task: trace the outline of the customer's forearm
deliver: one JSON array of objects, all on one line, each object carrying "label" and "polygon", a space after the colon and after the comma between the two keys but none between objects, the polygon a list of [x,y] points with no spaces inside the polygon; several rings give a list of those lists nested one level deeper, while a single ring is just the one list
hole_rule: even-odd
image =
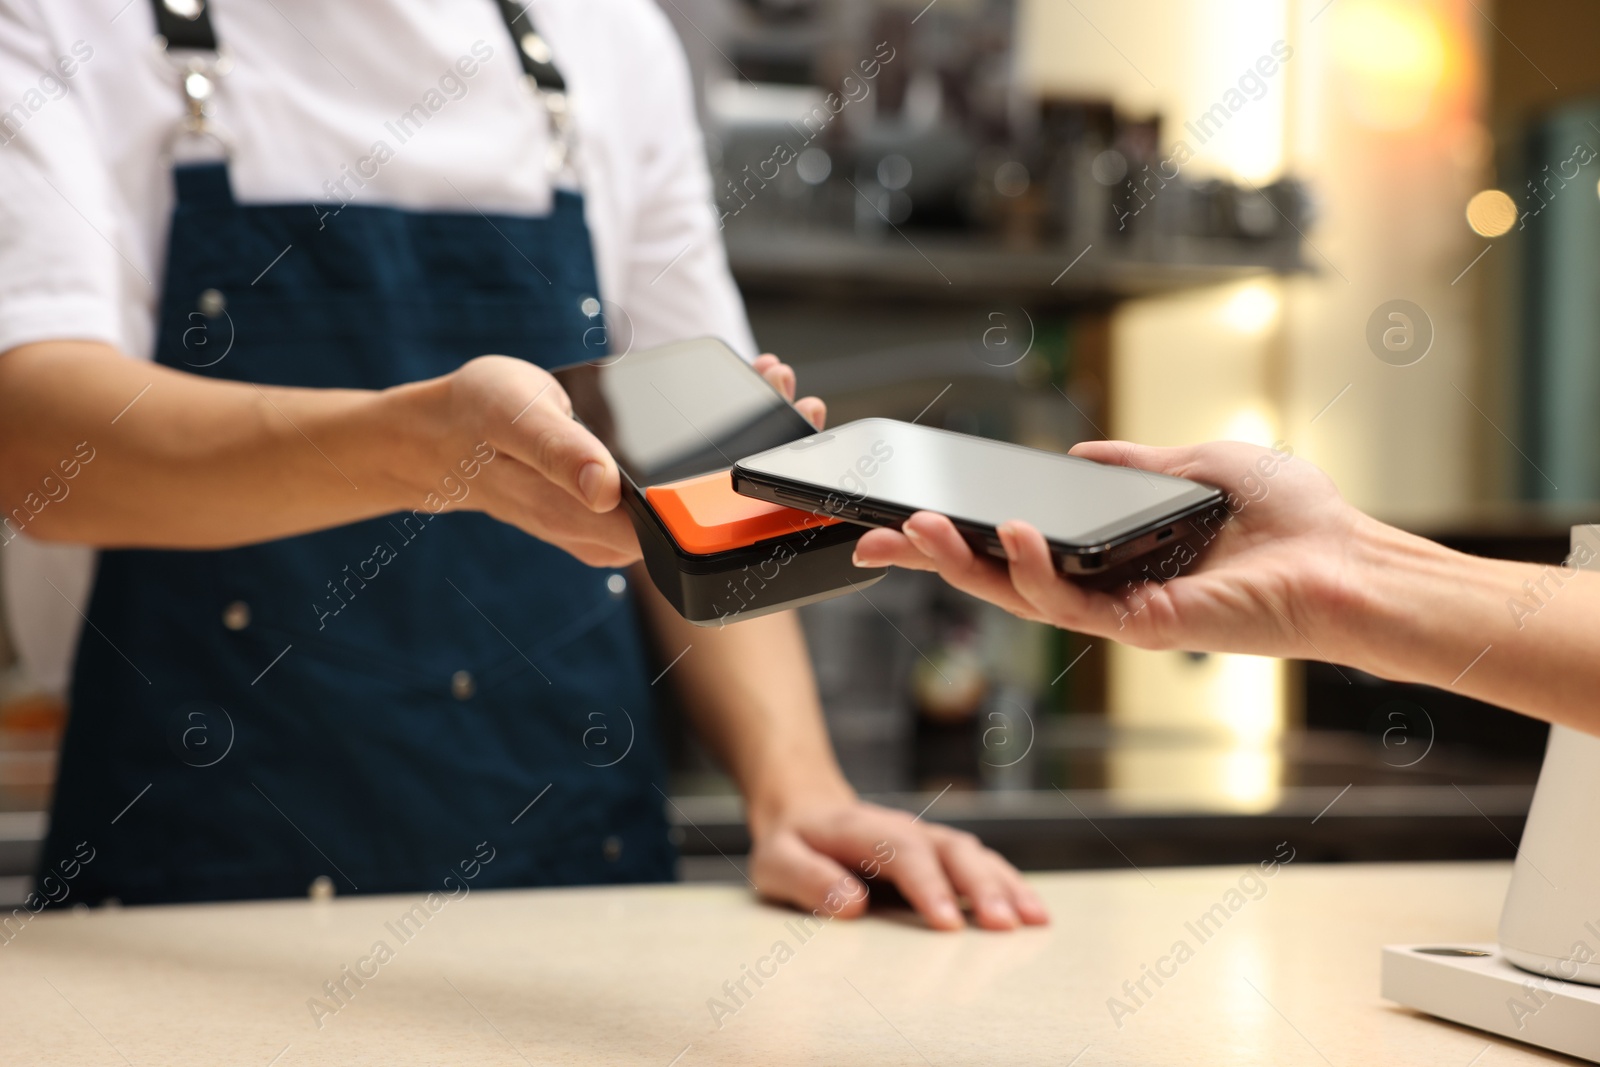
[{"label": "customer's forearm", "polygon": [[0,355],[0,519],[8,522],[7,539],[21,529],[35,537],[111,546],[214,547],[268,539],[365,518],[416,504],[417,486],[408,485],[406,472],[425,463],[424,385],[388,391],[293,389],[214,380],[125,357],[104,344],[65,341],[26,345]]},{"label": "customer's forearm", "polygon": [[1339,608],[1323,622],[1329,656],[1386,678],[1435,685],[1549,721],[1600,733],[1600,574],[1469,556],[1370,520],[1355,540],[1351,557],[1353,565]]}]

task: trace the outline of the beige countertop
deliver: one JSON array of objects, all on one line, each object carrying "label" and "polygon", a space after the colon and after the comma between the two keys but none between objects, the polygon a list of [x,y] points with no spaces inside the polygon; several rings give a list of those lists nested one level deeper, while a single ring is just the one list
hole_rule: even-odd
[{"label": "beige countertop", "polygon": [[[797,913],[756,903],[744,888],[680,885],[598,890],[474,891],[454,899],[400,896],[51,913],[27,924],[0,948],[0,1061],[9,1064],[228,1064],[285,1067],[312,1064],[638,1064],[671,1067],[717,1064],[997,1065],[1202,1064],[1351,1067],[1393,1063],[1458,1067],[1570,1061],[1400,1009],[1378,996],[1380,945],[1393,942],[1492,941],[1510,865],[1290,866],[1256,882],[1243,867],[1047,874],[1033,877],[1056,916],[1051,928],[1008,934],[927,932],[902,913],[802,927]],[[1137,990],[1145,965],[1170,975]],[[323,984],[342,979],[350,993],[332,1001]]]}]

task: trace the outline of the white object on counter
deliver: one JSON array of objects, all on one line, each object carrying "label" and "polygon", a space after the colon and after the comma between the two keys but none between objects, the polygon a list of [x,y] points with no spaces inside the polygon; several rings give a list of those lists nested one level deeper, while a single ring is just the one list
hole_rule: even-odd
[{"label": "white object on counter", "polygon": [[[1595,827],[1600,824],[1600,738],[1561,726],[1553,726],[1502,911],[1498,946],[1447,941],[1424,945],[1395,945],[1383,949],[1382,992],[1386,998],[1449,1020],[1600,1063],[1600,849],[1596,848]],[[1600,571],[1600,525],[1573,526],[1568,567]],[[1554,598],[1572,575],[1551,568],[1541,593]]]},{"label": "white object on counter", "polygon": [[[1600,844],[1595,835],[1600,823],[1600,738],[1558,725],[1551,730],[1547,751],[1519,849],[1500,924],[1499,938],[1502,951],[1517,966],[1551,977],[1600,985]],[[1600,571],[1600,526],[1582,525],[1572,527],[1569,563],[1586,570]],[[1546,596],[1560,597],[1557,573]]]},{"label": "white object on counter", "polygon": [[1392,945],[1383,948],[1382,996],[1451,1021],[1588,1060],[1600,1062],[1600,988],[1535,976],[1512,965],[1493,943]]}]

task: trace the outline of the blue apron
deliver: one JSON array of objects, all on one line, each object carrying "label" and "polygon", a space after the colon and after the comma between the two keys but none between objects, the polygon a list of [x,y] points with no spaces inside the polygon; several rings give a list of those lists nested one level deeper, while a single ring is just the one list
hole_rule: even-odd
[{"label": "blue apron", "polygon": [[[620,574],[588,567],[556,548],[479,512],[434,512],[419,498],[417,510],[226,551],[104,550],[73,671],[70,710],[42,873],[95,850],[74,879],[69,901],[146,903],[303,895],[323,875],[342,893],[437,891],[460,865],[493,851],[474,887],[668,880],[676,862],[663,813],[664,774],[636,609]],[[498,351],[551,367],[593,356],[597,283],[581,196],[557,191],[547,218],[309,204],[241,205],[233,199],[225,164],[179,167],[157,342],[158,362],[207,377],[275,385],[375,389],[445,374],[476,355]],[[440,497],[470,489],[486,452],[437,473]]]}]

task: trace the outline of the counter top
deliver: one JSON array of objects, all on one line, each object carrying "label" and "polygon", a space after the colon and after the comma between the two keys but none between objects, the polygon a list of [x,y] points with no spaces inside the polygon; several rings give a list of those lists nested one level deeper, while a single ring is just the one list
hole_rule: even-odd
[{"label": "counter top", "polygon": [[[884,912],[860,921],[814,921],[755,901],[745,887],[675,885],[602,889],[470,892],[453,899],[420,895],[50,913],[25,924],[0,950],[0,1032],[8,1063],[163,1064],[637,1064],[678,1067],[706,1064],[1078,1064],[1351,1065],[1381,1063],[1480,1065],[1570,1061],[1427,1018],[1379,998],[1380,945],[1392,942],[1491,940],[1511,868],[1504,863],[1316,866],[1301,862],[1264,877],[1252,866],[1032,875],[1056,917],[1052,927],[1009,934],[928,932],[903,912]],[[325,984],[342,981],[350,992],[332,999]]]}]

